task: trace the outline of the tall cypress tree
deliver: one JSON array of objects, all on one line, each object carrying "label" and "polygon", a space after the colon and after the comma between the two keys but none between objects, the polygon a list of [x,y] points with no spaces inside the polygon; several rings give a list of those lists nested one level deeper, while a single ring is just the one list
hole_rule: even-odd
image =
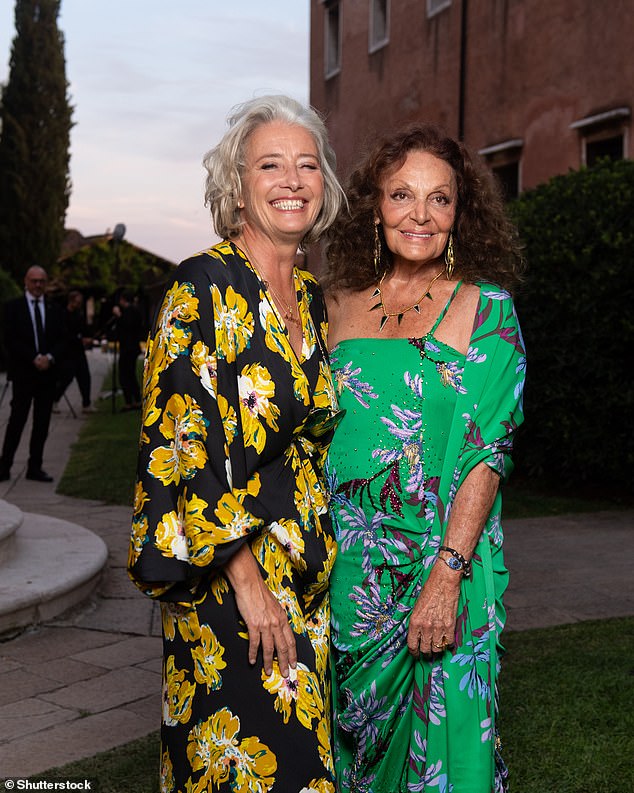
[{"label": "tall cypress tree", "polygon": [[58,259],[63,238],[65,217],[70,195],[69,152],[72,111],[68,97],[68,85],[65,74],[64,39],[57,24],[61,0],[16,0],[15,13],[16,34],[12,45],[9,80],[2,94],[0,150],[0,266],[20,281],[28,267],[35,264],[48,268]]}]

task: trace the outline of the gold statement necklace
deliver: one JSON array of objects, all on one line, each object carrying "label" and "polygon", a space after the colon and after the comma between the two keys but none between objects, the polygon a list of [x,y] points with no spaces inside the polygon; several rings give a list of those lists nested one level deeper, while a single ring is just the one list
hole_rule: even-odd
[{"label": "gold statement necklace", "polygon": [[297,317],[293,311],[293,306],[281,298],[270,282],[263,277],[256,262],[245,241],[243,239],[242,245],[256,274],[260,280],[264,287],[266,292],[270,292],[275,300],[271,301],[267,294],[267,299],[270,305],[281,313],[285,322],[290,322],[301,327],[301,321],[299,315],[299,309],[297,301],[297,293],[294,289],[295,303],[297,310]]},{"label": "gold statement necklace", "polygon": [[379,331],[382,331],[386,324],[392,317],[396,317],[399,325],[401,324],[404,315],[413,309],[420,314],[420,303],[426,298],[433,300],[433,298],[430,291],[433,285],[440,277],[445,270],[440,270],[431,280],[417,301],[408,307],[395,312],[391,312],[387,310],[384,304],[381,288],[387,274],[387,270],[382,276],[376,289],[372,294],[370,299],[379,298],[379,301],[369,309],[371,311],[380,308],[383,315],[380,320]]}]

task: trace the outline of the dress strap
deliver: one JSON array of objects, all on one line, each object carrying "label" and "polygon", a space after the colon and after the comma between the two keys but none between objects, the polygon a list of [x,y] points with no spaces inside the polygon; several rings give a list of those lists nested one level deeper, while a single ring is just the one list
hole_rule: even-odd
[{"label": "dress strap", "polygon": [[446,315],[449,309],[463,282],[461,279],[456,285],[453,291],[439,315],[430,331],[429,330],[429,335],[433,335],[442,321]]}]

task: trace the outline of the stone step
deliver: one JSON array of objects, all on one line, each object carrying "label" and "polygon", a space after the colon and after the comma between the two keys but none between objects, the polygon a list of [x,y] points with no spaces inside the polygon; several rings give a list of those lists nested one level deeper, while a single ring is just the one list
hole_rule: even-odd
[{"label": "stone step", "polygon": [[42,515],[22,512],[0,500],[1,525],[19,523],[12,532],[7,531],[3,545],[10,543],[9,553],[0,564],[0,635],[50,620],[87,599],[96,588],[108,557],[107,547],[101,538],[77,524]]},{"label": "stone step", "polygon": [[15,534],[22,522],[23,514],[19,508],[4,501],[0,500],[0,567],[10,559],[15,545]]}]

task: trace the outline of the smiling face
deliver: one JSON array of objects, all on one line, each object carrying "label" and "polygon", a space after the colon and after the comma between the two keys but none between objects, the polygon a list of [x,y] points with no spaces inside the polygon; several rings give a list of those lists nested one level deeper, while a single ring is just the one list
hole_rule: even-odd
[{"label": "smiling face", "polygon": [[454,171],[449,164],[426,151],[411,151],[402,166],[386,175],[382,184],[382,195],[378,210],[378,218],[382,224],[386,243],[392,253],[395,266],[404,262],[427,263],[442,258],[456,215],[457,189]]},{"label": "smiling face", "polygon": [[243,193],[243,217],[250,232],[254,234],[263,234],[274,242],[293,242],[298,244],[314,224],[321,210],[324,194],[324,181],[318,157],[317,146],[311,134],[303,127],[276,121],[259,126],[249,137],[246,148],[245,165],[242,175]]}]

